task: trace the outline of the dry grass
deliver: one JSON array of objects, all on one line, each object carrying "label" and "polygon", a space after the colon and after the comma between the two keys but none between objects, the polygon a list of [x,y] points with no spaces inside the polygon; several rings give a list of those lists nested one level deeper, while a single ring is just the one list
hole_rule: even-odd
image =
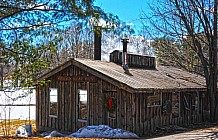
[{"label": "dry grass", "polygon": [[[36,131],[35,122],[36,121],[32,120],[29,122],[30,121],[15,119],[17,120],[7,120],[0,122],[0,140],[22,140],[20,139],[25,140],[25,139],[28,140],[48,140],[48,138],[44,138],[35,136],[36,137],[22,138],[14,137],[19,126],[21,126],[27,124],[32,124],[32,129],[34,134]],[[67,139],[80,140],[89,140],[91,139],[89,138],[62,138],[58,137],[60,138],[49,138],[49,140]],[[91,140],[101,140],[98,138],[93,138]]]},{"label": "dry grass", "polygon": [[49,138],[35,137],[22,138],[14,137],[3,137],[1,138],[0,136],[0,140],[49,140],[47,139],[52,140],[66,140],[64,139],[68,140],[72,139],[70,140],[108,140],[110,139],[96,138],[71,138],[61,137]]},{"label": "dry grass", "polygon": [[109,140],[109,139],[95,138],[59,138],[61,137],[57,138],[59,137],[53,138],[42,138],[36,137],[22,138],[8,137],[4,137],[2,138],[0,137],[1,140],[22,140],[20,139],[25,140],[49,140],[47,139],[51,140],[55,140],[62,139],[63,140],[67,139],[71,140],[69,139],[74,140]]},{"label": "dry grass", "polygon": [[15,136],[17,130],[19,126],[21,126],[27,124],[32,124],[32,129],[34,133],[36,130],[35,124],[35,120],[22,120],[16,119],[14,120],[5,120],[1,122],[0,123],[0,136]]}]

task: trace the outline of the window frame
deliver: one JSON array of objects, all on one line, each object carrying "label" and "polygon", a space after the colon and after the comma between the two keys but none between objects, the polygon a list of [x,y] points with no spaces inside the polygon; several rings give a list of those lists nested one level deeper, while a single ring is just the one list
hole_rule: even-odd
[{"label": "window frame", "polygon": [[[58,116],[58,89],[56,88],[49,88],[49,117],[57,118]],[[55,114],[51,114],[51,90],[56,90],[56,106],[57,110],[56,111],[56,116]],[[54,96],[54,95],[53,94],[53,96]]]},{"label": "window frame", "polygon": [[[77,102],[78,102],[77,106],[78,110],[77,108],[78,112],[78,116],[77,114],[78,119],[77,117],[78,122],[87,123],[88,121],[88,90],[84,89],[78,89],[77,92]],[[81,114],[80,109],[81,105],[80,100],[80,93],[81,91],[85,91],[86,93],[87,98],[85,99],[87,99],[86,110],[87,110],[86,115],[86,119],[81,118]]]},{"label": "window frame", "polygon": [[[181,103],[180,98],[180,94],[182,93],[178,92],[173,92],[172,95],[172,118],[177,118],[181,116],[180,112],[181,110],[181,104],[180,106]],[[178,112],[175,112],[176,107],[178,110]],[[179,106],[174,106],[177,104]],[[176,96],[176,100],[175,98]],[[176,114],[178,115],[175,115]]]}]

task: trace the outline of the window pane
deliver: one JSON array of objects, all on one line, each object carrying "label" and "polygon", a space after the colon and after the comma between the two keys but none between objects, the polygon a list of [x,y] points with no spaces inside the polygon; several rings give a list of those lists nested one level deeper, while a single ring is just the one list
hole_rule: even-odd
[{"label": "window pane", "polygon": [[87,98],[88,100],[87,95],[87,91],[85,90],[79,90],[79,119],[81,119],[86,120],[87,118],[87,109],[88,111],[87,106]]},{"label": "window pane", "polygon": [[180,105],[179,100],[179,93],[173,93],[172,96],[172,117],[174,118],[175,117],[179,117],[179,103]]},{"label": "window pane", "polygon": [[57,115],[57,89],[53,88],[50,88],[50,115],[58,116]]}]

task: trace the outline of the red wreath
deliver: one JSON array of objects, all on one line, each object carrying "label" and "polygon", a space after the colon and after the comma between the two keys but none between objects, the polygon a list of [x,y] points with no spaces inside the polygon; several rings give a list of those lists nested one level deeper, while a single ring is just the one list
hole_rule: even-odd
[{"label": "red wreath", "polygon": [[114,112],[116,107],[116,102],[114,98],[110,98],[106,99],[104,106],[107,110],[107,111],[112,112]]}]

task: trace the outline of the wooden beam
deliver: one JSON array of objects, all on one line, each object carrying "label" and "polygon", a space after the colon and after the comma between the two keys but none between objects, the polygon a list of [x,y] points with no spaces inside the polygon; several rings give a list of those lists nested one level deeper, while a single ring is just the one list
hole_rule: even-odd
[{"label": "wooden beam", "polygon": [[47,78],[55,74],[68,67],[71,65],[72,65],[72,63],[73,59],[70,60],[62,64],[48,72],[36,78],[37,81],[39,81]]}]

